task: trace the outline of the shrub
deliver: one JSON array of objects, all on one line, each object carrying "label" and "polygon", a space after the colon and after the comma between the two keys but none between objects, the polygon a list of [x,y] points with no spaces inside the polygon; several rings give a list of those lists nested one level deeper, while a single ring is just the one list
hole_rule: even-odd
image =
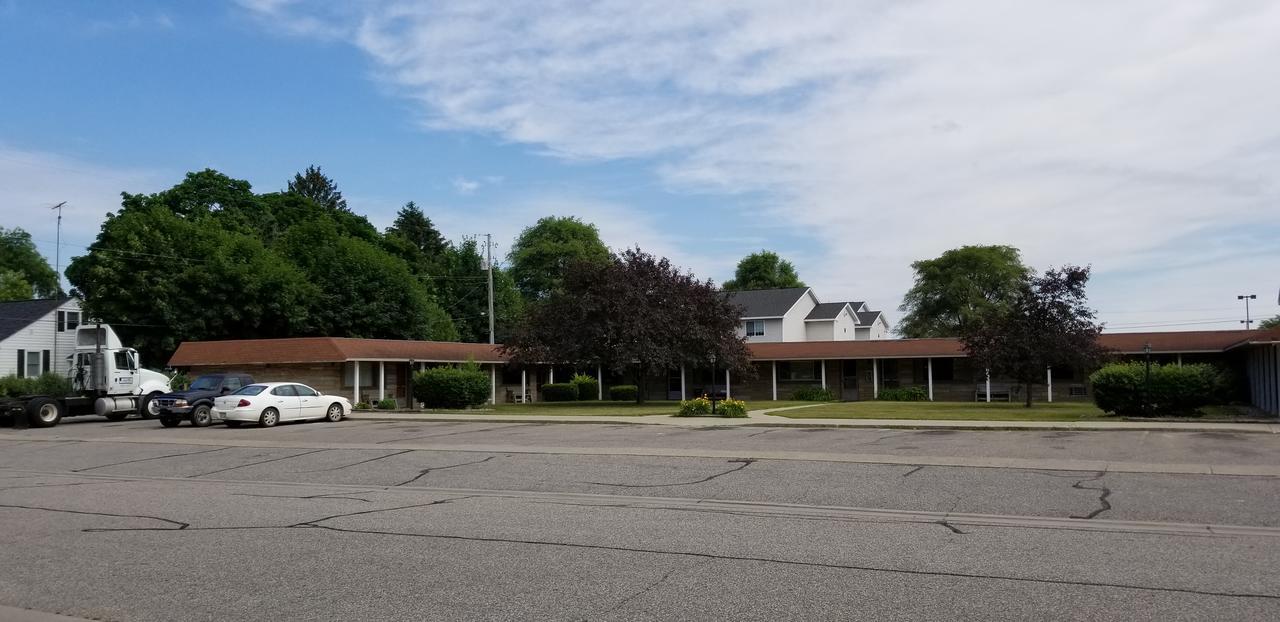
[{"label": "shrub", "polygon": [[170,379],[170,386],[172,391],[177,391],[186,390],[190,385],[192,380],[189,375],[183,372],[175,372]]},{"label": "shrub", "polygon": [[634,385],[617,385],[609,388],[609,395],[611,400],[616,401],[635,401],[638,394],[638,388]]},{"label": "shrub", "polygon": [[701,396],[691,400],[681,401],[677,416],[685,417],[702,416],[709,415],[711,411],[711,402],[707,397]]},{"label": "shrub", "polygon": [[583,374],[577,374],[572,378],[570,382],[577,390],[577,395],[576,399],[584,401],[591,401],[598,400],[599,396],[599,383],[594,377]]},{"label": "shrub", "polygon": [[383,399],[376,402],[375,407],[380,410],[395,410],[398,408],[398,404],[395,399],[387,398],[388,399]]},{"label": "shrub", "polygon": [[576,401],[578,398],[578,387],[571,383],[542,384],[541,390],[542,400],[548,402],[563,402]]},{"label": "shrub", "polygon": [[883,401],[928,401],[928,394],[926,388],[915,386],[910,387],[890,388],[882,388],[879,392],[877,399]]},{"label": "shrub", "polygon": [[836,401],[835,393],[831,390],[818,387],[804,387],[795,390],[791,395],[791,400],[808,401]]},{"label": "shrub", "polygon": [[491,392],[490,379],[475,363],[470,362],[461,367],[446,366],[427,369],[415,373],[413,377],[413,387],[414,397],[428,408],[465,408],[482,404],[488,400]]},{"label": "shrub", "polygon": [[370,405],[365,402],[358,402],[352,406],[353,408],[359,410],[366,410],[370,409]]},{"label": "shrub", "polygon": [[747,406],[745,401],[726,398],[718,403],[717,408],[717,413],[719,416],[731,418],[747,417]]},{"label": "shrub", "polygon": [[12,375],[0,377],[0,396],[15,397],[25,395],[44,395],[54,397],[64,397],[72,392],[71,380],[52,372],[48,372],[33,378],[28,377],[22,378]]},{"label": "shrub", "polygon": [[1195,414],[1200,407],[1229,399],[1232,391],[1232,378],[1211,365],[1195,364],[1181,366],[1152,364],[1149,389],[1146,399],[1150,409],[1144,412],[1144,392],[1147,388],[1145,363],[1141,362],[1127,362],[1107,365],[1090,375],[1094,402],[1102,411],[1124,416],[1141,416],[1188,415]]}]

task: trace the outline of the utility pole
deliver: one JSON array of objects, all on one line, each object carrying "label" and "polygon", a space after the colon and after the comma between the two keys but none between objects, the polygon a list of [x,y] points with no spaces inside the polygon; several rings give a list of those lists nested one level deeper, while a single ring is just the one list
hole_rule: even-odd
[{"label": "utility pole", "polygon": [[486,257],[488,289],[488,307],[489,341],[490,345],[495,344],[494,296],[493,273],[492,246],[492,234],[486,234]]},{"label": "utility pole", "polygon": [[[62,210],[68,201],[63,201],[50,208],[57,211],[57,219],[55,243],[55,272],[57,283],[55,290],[55,298],[61,299],[62,289],[62,274],[60,270],[60,234],[62,215]],[[53,342],[51,366],[50,371],[57,373],[60,368],[60,361],[58,347],[58,317],[62,312],[55,309],[54,318],[55,325],[53,335]]]},{"label": "utility pole", "polygon": [[1245,303],[1246,318],[1240,322],[1246,326],[1246,330],[1251,329],[1252,320],[1251,320],[1249,308],[1249,300],[1258,298],[1256,294],[1251,294],[1247,295],[1238,295],[1237,300],[1243,300]]}]

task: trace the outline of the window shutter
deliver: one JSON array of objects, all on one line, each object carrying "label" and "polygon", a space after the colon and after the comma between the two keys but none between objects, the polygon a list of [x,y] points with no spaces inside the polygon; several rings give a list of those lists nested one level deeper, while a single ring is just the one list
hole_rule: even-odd
[{"label": "window shutter", "polygon": [[66,327],[66,311],[57,311],[57,332],[64,332]]},{"label": "window shutter", "polygon": [[51,354],[50,350],[42,350],[42,373],[49,373],[51,365]]},{"label": "window shutter", "polygon": [[18,361],[17,372],[17,377],[25,377],[25,373],[26,351],[20,348],[17,352]]}]

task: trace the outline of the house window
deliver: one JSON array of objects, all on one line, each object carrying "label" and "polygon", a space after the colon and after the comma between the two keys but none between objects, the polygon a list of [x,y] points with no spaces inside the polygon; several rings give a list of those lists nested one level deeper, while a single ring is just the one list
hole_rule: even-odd
[{"label": "house window", "polygon": [[778,363],[778,379],[781,381],[811,381],[820,377],[816,361],[783,361]]},{"label": "house window", "polygon": [[39,351],[26,351],[25,374],[26,377],[36,377],[40,376],[42,372],[41,368],[42,364],[42,353]]},{"label": "house window", "polygon": [[745,323],[745,333],[747,337],[760,336],[765,336],[765,324],[764,320],[747,320]]},{"label": "house window", "polygon": [[[369,361],[358,362],[360,366],[360,385],[362,388],[377,387],[377,363]],[[351,387],[354,385],[354,379],[355,363],[348,363],[344,365],[344,376],[343,387]],[[391,374],[387,373],[390,379]]]},{"label": "house window", "polygon": [[59,311],[57,318],[57,328],[58,332],[75,331],[80,324],[81,316],[80,311]]}]

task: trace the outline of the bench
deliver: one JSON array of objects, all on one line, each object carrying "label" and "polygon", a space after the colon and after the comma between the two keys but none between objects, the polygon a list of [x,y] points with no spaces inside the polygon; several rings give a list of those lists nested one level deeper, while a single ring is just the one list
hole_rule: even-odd
[{"label": "bench", "polygon": [[[1000,383],[992,382],[990,385],[990,400],[1001,400],[1011,402],[1018,398],[1021,392],[1021,385],[1006,383]],[[986,401],[987,397],[986,393],[988,385],[984,382],[975,384],[974,398],[975,402]]]}]

